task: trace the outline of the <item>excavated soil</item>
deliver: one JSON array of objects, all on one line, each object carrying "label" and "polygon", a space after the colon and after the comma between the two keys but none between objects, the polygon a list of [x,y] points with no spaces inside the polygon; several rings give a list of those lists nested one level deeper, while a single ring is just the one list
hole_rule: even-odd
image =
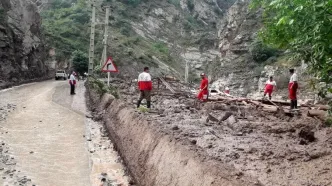
[{"label": "excavated soil", "polygon": [[[286,115],[282,113],[273,113],[265,112],[252,105],[243,105],[238,103],[218,102],[198,103],[189,96],[162,95],[153,97],[153,108],[151,112],[141,113],[135,109],[134,102],[138,99],[138,94],[132,86],[120,80],[112,82],[119,87],[122,100],[109,101],[104,104],[105,109],[102,114],[101,109],[95,109],[95,113],[104,120],[115,143],[126,164],[139,185],[261,185],[274,186],[278,185],[291,186],[325,186],[332,184],[332,159],[331,155],[332,149],[332,129],[324,126],[320,120],[309,117],[304,114]],[[96,98],[95,104],[98,104],[100,99]]]}]

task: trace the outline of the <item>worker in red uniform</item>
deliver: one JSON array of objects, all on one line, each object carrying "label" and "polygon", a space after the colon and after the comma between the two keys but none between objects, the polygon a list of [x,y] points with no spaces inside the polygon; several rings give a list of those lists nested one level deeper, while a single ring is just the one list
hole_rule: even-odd
[{"label": "worker in red uniform", "polygon": [[208,80],[205,74],[203,72],[201,75],[202,80],[200,86],[199,92],[197,97],[199,100],[204,101],[204,102],[208,100]]},{"label": "worker in red uniform", "polygon": [[294,69],[290,69],[289,71],[291,75],[288,88],[289,90],[289,99],[291,100],[291,104],[290,108],[293,109],[297,109],[297,95],[298,83],[298,79],[297,74],[296,74]]},{"label": "worker in red uniform", "polygon": [[268,79],[265,85],[264,95],[264,99],[267,93],[268,94],[270,101],[272,98],[272,93],[276,88],[276,82],[274,81],[272,76],[270,76],[269,81]]},{"label": "worker in red uniform", "polygon": [[230,94],[230,90],[229,87],[226,87],[224,93],[229,94]]},{"label": "worker in red uniform", "polygon": [[151,77],[149,73],[149,68],[147,67],[145,67],[143,72],[140,75],[139,73],[138,81],[138,85],[140,92],[140,97],[137,103],[137,108],[139,108],[142,100],[145,99],[146,99],[147,103],[147,108],[150,108],[151,106],[151,98],[152,82]]}]

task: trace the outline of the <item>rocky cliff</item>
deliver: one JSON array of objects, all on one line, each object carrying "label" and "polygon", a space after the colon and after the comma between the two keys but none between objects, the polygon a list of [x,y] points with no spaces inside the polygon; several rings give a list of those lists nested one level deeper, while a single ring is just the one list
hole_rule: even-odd
[{"label": "rocky cliff", "polygon": [[[187,63],[189,67],[189,81],[198,81],[199,73],[204,72],[208,75],[213,87],[222,89],[229,86],[234,94],[246,96],[250,93],[257,91],[260,81],[264,81],[265,74],[262,74],[266,62],[277,56],[276,52],[267,50],[257,42],[257,32],[261,26],[260,16],[259,12],[249,10],[250,0],[170,0],[166,1],[141,1],[134,6],[118,1],[112,1],[111,5],[115,8],[112,14],[112,38],[110,41],[111,48],[116,60],[137,67],[143,64],[149,65],[156,68],[151,72],[160,70],[165,73],[177,72],[175,74],[184,78],[185,67]],[[163,54],[169,52],[169,56]],[[134,70],[129,74],[135,74]]]},{"label": "rocky cliff", "polygon": [[[288,74],[287,68],[302,65],[297,62],[295,64],[284,59],[284,53],[263,44],[257,37],[257,33],[261,26],[260,12],[249,9],[250,0],[165,0],[161,1],[139,0],[97,0],[97,22],[103,23],[106,11],[101,7],[107,3],[111,6],[110,27],[108,42],[108,56],[112,56],[122,75],[137,77],[143,66],[150,66],[153,77],[163,74],[174,75],[183,80],[186,65],[189,68],[189,82],[199,82],[199,73],[204,72],[209,76],[212,86],[223,90],[226,86],[230,88],[233,95],[245,96],[259,92],[269,75],[274,75],[281,88],[287,88]],[[73,1],[64,1],[45,14],[44,20],[49,19],[45,27],[55,28],[60,31],[49,33],[56,36],[54,40],[61,38],[65,41],[72,40],[62,48],[55,47],[56,51],[68,51],[67,61],[70,57],[69,49],[72,42],[80,47],[70,50],[77,50],[88,51],[89,42],[88,37],[89,29],[81,37],[76,31],[86,29],[73,26],[82,15],[81,7],[77,6],[82,0]],[[96,29],[96,47],[95,52],[96,61],[100,60],[103,43],[104,27],[97,24]],[[65,28],[59,29],[60,25],[53,25],[54,22],[71,24]],[[83,12],[88,12],[91,6],[87,3]],[[305,68],[299,68],[300,72],[305,72]]]},{"label": "rocky cliff", "polygon": [[0,87],[5,87],[24,82],[32,79],[45,77],[47,73],[47,69],[44,64],[45,55],[40,28],[41,22],[40,16],[34,3],[27,0],[1,0],[0,3]]},{"label": "rocky cliff", "polygon": [[[194,81],[198,79],[198,74],[206,70],[206,65],[220,59],[218,32],[220,25],[220,21],[225,16],[228,9],[237,0],[166,0],[162,1],[132,0],[128,1],[112,0],[110,4],[112,8],[110,20],[109,53],[114,59],[115,63],[120,67],[121,72],[136,76],[145,65],[152,67],[154,72],[158,75],[162,73],[175,75],[183,78],[186,64],[187,63],[189,67],[190,77],[190,81]],[[99,47],[102,41],[103,29],[97,26],[96,46]],[[98,21],[103,21],[104,15],[102,10],[98,7]],[[96,56],[98,61],[99,54],[96,49]],[[121,68],[130,65],[131,68]]]},{"label": "rocky cliff", "polygon": [[260,73],[259,65],[253,58],[250,52],[250,47],[255,39],[257,31],[260,27],[260,18],[258,12],[253,12],[248,9],[250,0],[239,0],[229,8],[224,18],[220,20],[221,22],[219,32],[218,34],[220,43],[219,47],[222,59],[210,67],[209,73],[211,74],[211,78],[214,82],[213,84],[218,87],[223,88],[227,86],[236,94],[245,95],[256,89],[256,87]]},{"label": "rocky cliff", "polygon": [[301,94],[301,99],[308,98],[313,98],[314,93],[310,88],[309,84],[311,78],[307,73],[307,67],[303,62],[288,60],[287,53],[272,48],[262,43],[257,36],[259,30],[262,26],[261,14],[258,9],[257,11],[249,9],[250,0],[237,0],[233,5],[228,8],[226,14],[220,19],[218,36],[219,42],[220,60],[217,60],[210,64],[207,64],[207,71],[212,81],[212,87],[222,90],[226,87],[229,87],[233,95],[256,97],[262,97],[264,86],[269,76],[273,76],[278,86],[278,92],[274,92],[279,95],[274,97],[281,99],[287,99],[287,89],[289,78],[288,68],[296,68],[297,72],[300,77],[300,83],[301,89],[306,90]]}]

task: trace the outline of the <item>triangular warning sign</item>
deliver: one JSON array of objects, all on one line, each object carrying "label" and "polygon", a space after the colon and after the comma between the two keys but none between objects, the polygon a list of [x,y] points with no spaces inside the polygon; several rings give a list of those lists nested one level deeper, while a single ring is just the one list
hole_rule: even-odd
[{"label": "triangular warning sign", "polygon": [[103,66],[101,70],[103,72],[118,72],[118,70],[113,61],[111,57],[109,57]]}]

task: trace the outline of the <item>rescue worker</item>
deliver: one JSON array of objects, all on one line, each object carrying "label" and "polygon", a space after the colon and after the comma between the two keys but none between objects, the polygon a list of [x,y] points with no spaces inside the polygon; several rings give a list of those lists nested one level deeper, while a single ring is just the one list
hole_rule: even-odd
[{"label": "rescue worker", "polygon": [[206,102],[208,99],[208,80],[205,74],[204,73],[200,73],[202,74],[200,75],[202,80],[200,86],[199,92],[197,98],[202,101]]},{"label": "rescue worker", "polygon": [[143,72],[138,76],[138,85],[140,92],[140,97],[137,103],[137,108],[139,108],[142,100],[145,99],[146,99],[147,103],[147,108],[150,108],[151,106],[151,98],[152,82],[151,77],[149,73],[149,68],[147,67],[145,67]]},{"label": "rescue worker", "polygon": [[272,76],[270,76],[265,85],[264,95],[264,99],[267,93],[268,94],[270,101],[272,98],[272,93],[276,88],[276,82],[274,81]]},{"label": "rescue worker", "polygon": [[296,72],[295,74],[295,69],[290,69],[289,71],[291,75],[288,88],[289,90],[289,98],[291,101],[291,103],[290,108],[293,109],[297,109],[297,96],[298,82],[298,78]]},{"label": "rescue worker", "polygon": [[76,93],[75,92],[76,78],[75,77],[76,73],[73,71],[70,76],[69,80],[70,88],[70,93],[71,95],[75,95]]},{"label": "rescue worker", "polygon": [[226,87],[224,93],[229,94],[230,94],[230,90],[229,87]]}]

